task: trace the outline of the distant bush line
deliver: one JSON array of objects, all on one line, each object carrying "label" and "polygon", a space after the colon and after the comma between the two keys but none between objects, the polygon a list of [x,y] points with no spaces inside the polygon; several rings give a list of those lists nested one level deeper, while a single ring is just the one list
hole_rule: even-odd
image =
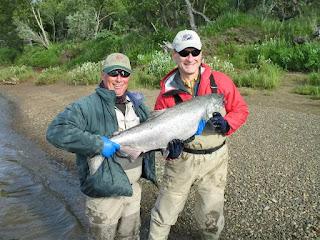
[{"label": "distant bush line", "polygon": [[[291,21],[282,22],[271,19],[262,19],[255,15],[234,12],[222,15],[212,23],[200,27],[199,33],[202,38],[205,62],[217,70],[225,72],[231,76],[239,87],[246,87],[262,89],[273,89],[279,86],[281,77],[285,71],[290,71],[310,73],[310,79],[319,79],[320,65],[320,37],[313,36],[315,22],[319,21],[319,17],[304,17],[296,18]],[[147,33],[132,32],[121,35],[117,35],[111,32],[105,32],[93,40],[87,40],[80,42],[74,42],[70,41],[52,44],[48,49],[38,46],[25,46],[22,52],[11,48],[0,47],[0,82],[11,81],[23,81],[32,78],[37,85],[50,84],[61,81],[74,85],[80,85],[97,84],[100,80],[101,61],[111,52],[122,52],[128,55],[132,63],[134,70],[132,84],[137,87],[155,88],[159,86],[159,81],[174,65],[170,53],[165,53],[160,46],[165,41],[171,41],[178,30],[161,29],[161,34],[155,32]],[[304,94],[319,95],[319,80],[309,80],[314,82],[307,82],[308,86],[295,92]],[[44,69],[39,73],[35,73],[32,68],[39,68]],[[300,37],[300,41],[296,41],[296,37]]]}]

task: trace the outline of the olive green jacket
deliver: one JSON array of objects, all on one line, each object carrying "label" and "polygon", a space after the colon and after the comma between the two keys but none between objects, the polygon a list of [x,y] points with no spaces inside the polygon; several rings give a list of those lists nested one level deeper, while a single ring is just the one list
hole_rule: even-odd
[{"label": "olive green jacket", "polygon": [[[46,137],[49,142],[57,147],[76,154],[76,161],[79,174],[81,191],[85,194],[91,197],[128,196],[132,196],[132,188],[126,175],[120,164],[112,157],[105,159],[97,171],[92,175],[89,174],[87,159],[99,154],[102,150],[103,146],[103,142],[101,136],[111,137],[113,133],[118,130],[118,125],[115,110],[115,102],[116,96],[114,92],[98,86],[95,93],[82,98],[66,107],[64,111],[58,114],[48,127]],[[149,152],[144,154],[143,159],[143,170],[142,177],[156,183],[155,170],[155,157],[154,152]],[[127,95],[133,103],[135,111],[141,122],[143,122],[148,118],[149,112],[147,108],[142,101],[143,97],[139,94],[128,92]]]}]

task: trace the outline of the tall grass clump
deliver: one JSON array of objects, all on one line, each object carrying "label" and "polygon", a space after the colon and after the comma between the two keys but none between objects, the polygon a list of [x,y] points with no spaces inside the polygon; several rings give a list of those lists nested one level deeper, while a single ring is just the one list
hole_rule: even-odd
[{"label": "tall grass clump", "polygon": [[320,72],[312,72],[314,73],[310,73],[308,76],[308,81],[306,82],[310,85],[315,86],[320,86]]},{"label": "tall grass clump", "polygon": [[53,84],[63,79],[66,73],[62,68],[58,67],[51,67],[44,70],[36,76],[35,84],[38,85],[46,85]]},{"label": "tall grass clump", "polygon": [[26,80],[34,76],[34,72],[32,68],[27,66],[21,65],[23,66],[13,66],[7,67],[0,69],[0,81],[4,83],[6,83],[17,84]]},{"label": "tall grass clump", "polygon": [[100,82],[101,78],[100,76],[101,72],[101,62],[96,63],[88,62],[87,62],[75,68],[68,73],[66,78],[66,82],[71,85],[88,85],[97,84]]},{"label": "tall grass clump", "polygon": [[266,60],[262,57],[258,59],[258,64],[256,67],[240,73],[233,73],[232,76],[234,80],[236,85],[239,87],[248,87],[260,89],[269,89],[267,90],[273,89],[279,86],[282,73],[282,71],[280,67],[272,63],[270,59]]},{"label": "tall grass clump", "polygon": [[295,88],[294,92],[303,95],[311,95],[311,98],[316,99],[320,99],[320,72],[313,72],[308,75],[308,77],[304,83],[303,86],[298,86],[300,87]]}]

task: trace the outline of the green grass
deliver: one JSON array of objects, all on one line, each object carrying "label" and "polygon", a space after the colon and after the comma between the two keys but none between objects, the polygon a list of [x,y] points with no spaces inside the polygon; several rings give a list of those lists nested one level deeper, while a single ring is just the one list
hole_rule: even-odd
[{"label": "green grass", "polygon": [[274,89],[279,86],[281,77],[283,73],[281,69],[276,65],[275,65],[269,60],[260,59],[257,67],[249,69],[250,70],[243,71],[239,73],[235,73],[231,74],[234,80],[235,84],[239,87],[247,87],[259,89]]},{"label": "green grass", "polygon": [[32,68],[27,66],[21,65],[23,66],[15,66],[5,67],[0,69],[0,82],[5,82],[15,84],[22,82],[33,77],[35,73],[34,72]]},{"label": "green grass", "polygon": [[301,37],[306,37],[308,40],[308,36],[312,35],[313,32],[316,26],[317,20],[316,21],[317,16],[308,14],[307,16],[301,17],[291,19],[284,22],[279,21],[276,19],[266,19],[265,21],[261,21],[260,23],[261,29],[265,32],[266,36],[266,39],[271,38],[283,38],[287,40],[288,41],[292,41],[294,37],[300,36]]},{"label": "green grass", "polygon": [[206,37],[219,35],[217,34],[222,33],[231,28],[236,28],[248,26],[257,26],[257,19],[255,16],[246,14],[239,12],[230,12],[220,16],[213,22],[201,28],[200,27],[201,35],[202,36],[206,36]]},{"label": "green grass", "polygon": [[59,67],[50,68],[52,67],[49,68],[44,70],[36,76],[35,84],[38,85],[46,85],[53,84],[57,82],[62,80],[66,74],[66,72]]},{"label": "green grass", "polygon": [[6,65],[11,64],[15,61],[14,60],[18,54],[19,53],[18,50],[11,48],[5,47],[1,47],[0,50],[0,64],[2,65]]},{"label": "green grass", "polygon": [[308,75],[308,77],[303,84],[303,85],[298,87],[294,89],[294,92],[301,95],[311,95],[309,96],[313,99],[320,99],[320,72],[313,72]]},{"label": "green grass", "polygon": [[146,88],[150,89],[159,88],[159,84],[161,79],[157,79],[152,75],[146,74],[145,70],[142,68],[137,67],[131,76],[131,80],[129,82],[129,86],[131,89],[138,88]]},{"label": "green grass", "polygon": [[307,82],[308,84],[314,86],[318,86],[319,88],[320,84],[320,72],[312,72],[314,73],[310,73],[308,76]]}]

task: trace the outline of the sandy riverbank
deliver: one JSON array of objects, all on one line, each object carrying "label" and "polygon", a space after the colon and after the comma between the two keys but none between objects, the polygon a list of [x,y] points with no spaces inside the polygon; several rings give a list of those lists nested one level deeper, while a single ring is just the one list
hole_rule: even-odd
[{"label": "sandy riverbank", "polygon": [[[246,125],[229,139],[231,156],[226,195],[226,226],[221,239],[315,239],[320,236],[320,205],[319,201],[320,189],[319,185],[320,159],[319,138],[320,126],[320,101],[311,100],[307,97],[291,94],[292,82],[287,82],[279,89],[273,92],[259,91],[251,91],[245,98],[249,105],[251,114]],[[92,92],[96,86],[82,86],[76,87],[59,84],[47,86],[36,86],[28,82],[17,85],[0,85],[0,93],[8,98],[14,103],[13,124],[14,129],[40,145],[51,157],[65,164],[70,169],[74,169],[74,159],[73,155],[57,149],[48,144],[45,139],[46,128],[55,115],[63,110],[65,106],[75,100]],[[192,239],[194,226],[192,198],[192,194],[176,226],[172,228],[171,239]],[[147,183],[142,206],[142,215],[144,227],[146,226],[150,209],[156,197],[156,189]],[[143,90],[148,106],[153,106],[158,90]],[[247,93],[246,88],[240,91]]]}]

